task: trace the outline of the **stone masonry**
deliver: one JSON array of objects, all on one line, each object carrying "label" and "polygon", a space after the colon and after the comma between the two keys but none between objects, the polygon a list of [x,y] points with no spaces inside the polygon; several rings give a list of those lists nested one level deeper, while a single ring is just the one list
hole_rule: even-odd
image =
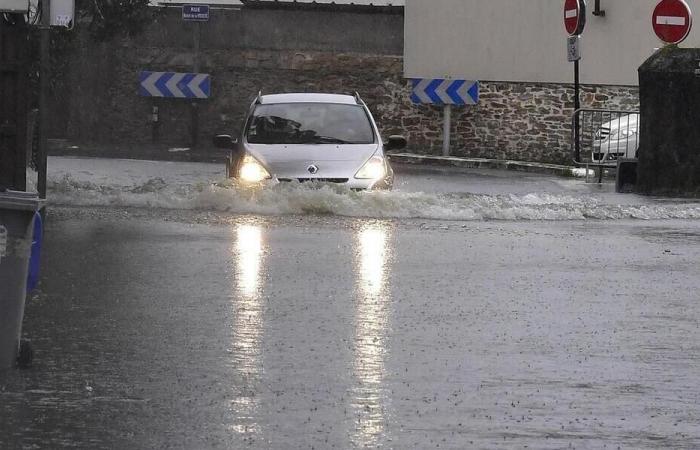
[{"label": "stone masonry", "polygon": [[[309,34],[300,39],[299,33],[286,28],[282,11],[221,10],[215,27],[203,29],[200,70],[213,76],[213,98],[198,103],[201,145],[208,146],[214,133],[238,133],[251,101],[258,92],[317,92],[360,93],[374,114],[383,135],[402,134],[408,138],[410,151],[439,155],[442,144],[442,110],[436,106],[414,105],[410,102],[410,81],[403,78],[402,43],[397,36],[403,34],[401,17],[383,18],[371,13],[295,12],[296,19],[311,23],[338,20],[338,25],[325,25],[348,37]],[[190,71],[194,60],[188,28],[180,23],[176,10],[164,15],[145,36],[98,44],[81,34],[69,56],[68,70],[56,81],[53,135],[79,145],[90,143],[94,147],[156,145],[187,147],[190,141],[191,102],[186,100],[144,98],[137,95],[137,77],[141,70],[168,71]],[[481,82],[481,103],[474,107],[455,108],[453,115],[452,154],[463,156],[559,163],[571,162],[570,125],[573,108],[573,89],[572,85],[493,82]],[[584,86],[582,96],[583,108],[638,109],[638,90],[634,87]],[[225,34],[227,19],[237,22],[236,28],[246,29],[248,23],[265,24],[266,14],[276,19],[265,26],[281,35],[276,40],[231,40]],[[381,32],[391,35],[386,42],[376,42],[378,37],[367,40],[367,34]],[[150,119],[153,106],[158,107],[159,121],[156,128]],[[352,33],[342,29],[342,24],[353,27]]]}]

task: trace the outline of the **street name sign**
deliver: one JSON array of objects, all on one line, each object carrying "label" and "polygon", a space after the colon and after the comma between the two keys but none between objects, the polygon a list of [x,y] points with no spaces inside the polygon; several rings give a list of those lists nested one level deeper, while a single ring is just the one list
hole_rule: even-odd
[{"label": "street name sign", "polygon": [[692,13],[687,3],[683,0],[662,0],[656,7],[653,13],[652,20],[653,29],[657,36],[664,42],[668,44],[677,44],[686,39],[690,32],[692,27]]},{"label": "street name sign", "polygon": [[581,56],[580,43],[581,39],[580,35],[575,35],[573,36],[569,36],[567,40],[567,53],[568,61],[571,62],[581,60]]},{"label": "street name sign", "polygon": [[573,36],[582,34],[586,23],[586,4],[585,0],[565,0],[564,11],[564,25],[569,35]]},{"label": "street name sign", "polygon": [[411,97],[412,102],[416,104],[460,105],[458,106],[479,104],[479,82],[475,81],[444,79],[412,79],[413,91]]},{"label": "street name sign", "polygon": [[205,5],[199,4],[195,5],[191,4],[187,4],[182,6],[182,17],[184,21],[191,21],[204,22],[209,21],[210,15],[210,9],[209,5]]},{"label": "street name sign", "polygon": [[141,71],[139,78],[140,83],[139,90],[139,95],[147,97],[183,98],[200,99],[206,99],[211,97],[211,78],[209,74],[189,73],[161,72]]}]

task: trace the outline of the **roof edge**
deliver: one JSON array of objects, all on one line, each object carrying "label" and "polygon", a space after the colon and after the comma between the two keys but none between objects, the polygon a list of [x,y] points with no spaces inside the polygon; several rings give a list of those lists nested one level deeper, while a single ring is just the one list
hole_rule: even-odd
[{"label": "roof edge", "polygon": [[295,0],[288,1],[272,0],[240,0],[245,8],[258,9],[285,9],[304,10],[327,11],[336,11],[360,13],[397,14],[403,15],[404,11],[404,6],[392,5],[374,5],[352,4],[324,3],[318,3],[314,1],[309,3],[303,2],[298,2]]}]

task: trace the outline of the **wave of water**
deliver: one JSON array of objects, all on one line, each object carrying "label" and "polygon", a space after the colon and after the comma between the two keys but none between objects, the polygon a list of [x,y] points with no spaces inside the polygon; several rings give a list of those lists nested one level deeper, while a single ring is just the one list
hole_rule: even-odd
[{"label": "wave of water", "polygon": [[243,188],[231,182],[171,185],[160,178],[153,178],[142,184],[131,186],[106,185],[75,179],[69,175],[48,182],[49,200],[54,204],[76,206],[112,206],[175,209],[275,215],[280,214],[305,214],[384,218],[411,218],[453,220],[575,220],[598,219],[612,220],[621,219],[700,219],[700,202],[682,202],[644,201],[639,204],[611,204],[598,197],[539,193],[523,195],[451,194],[438,194],[415,192],[356,192],[337,185],[311,186],[307,184],[287,183],[264,189]]}]

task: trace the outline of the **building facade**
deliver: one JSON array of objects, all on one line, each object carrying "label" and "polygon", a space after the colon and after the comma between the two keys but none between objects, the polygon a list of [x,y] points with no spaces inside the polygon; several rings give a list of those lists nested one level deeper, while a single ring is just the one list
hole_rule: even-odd
[{"label": "building facade", "polygon": [[[447,78],[480,80],[482,88],[481,103],[475,107],[466,107],[459,111],[453,136],[455,153],[464,155],[555,162],[570,162],[571,118],[573,111],[573,65],[567,61],[563,1],[557,0],[407,0],[405,11],[405,78]],[[583,108],[638,110],[637,69],[662,44],[652,31],[652,12],[658,0],[589,0],[588,4],[587,23],[582,39],[581,81],[584,85],[581,99]],[[683,45],[696,46],[700,43],[700,32],[694,29]],[[687,0],[695,11],[700,5],[699,0]],[[434,138],[435,130],[428,130],[425,140]],[[436,143],[431,140],[425,147],[435,149]],[[424,107],[427,116],[432,112]]]}]

